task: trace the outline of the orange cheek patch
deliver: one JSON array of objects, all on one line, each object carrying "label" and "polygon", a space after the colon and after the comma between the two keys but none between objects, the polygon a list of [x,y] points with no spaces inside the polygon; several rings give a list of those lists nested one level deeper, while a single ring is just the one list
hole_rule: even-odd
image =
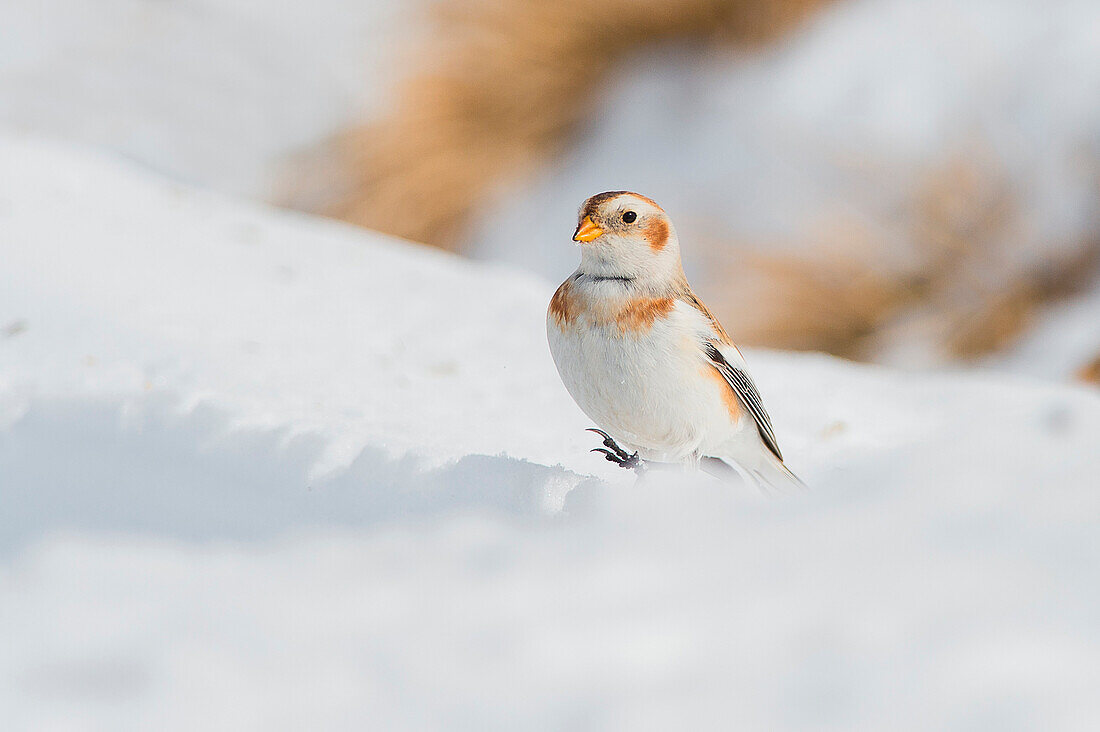
[{"label": "orange cheek patch", "polygon": [[655,218],[646,225],[644,231],[644,235],[652,250],[656,252],[664,248],[667,243],[669,236],[669,228],[667,224],[663,219]]},{"label": "orange cheek patch", "polygon": [[623,308],[616,314],[615,321],[621,333],[649,331],[656,319],[666,317],[675,305],[675,300],[671,298],[634,298],[627,302]]},{"label": "orange cheek patch", "polygon": [[742,408],[739,399],[734,391],[718,371],[710,366],[704,367],[704,375],[714,379],[719,383],[723,400],[732,421],[738,421],[742,414]]}]

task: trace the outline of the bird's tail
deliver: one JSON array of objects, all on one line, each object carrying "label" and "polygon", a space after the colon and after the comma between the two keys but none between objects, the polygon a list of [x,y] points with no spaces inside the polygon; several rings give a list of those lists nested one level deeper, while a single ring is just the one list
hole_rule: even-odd
[{"label": "bird's tail", "polygon": [[736,462],[732,464],[721,459],[713,457],[703,458],[700,467],[712,476],[725,480],[734,479],[739,474],[750,483],[754,483],[763,491],[786,492],[792,490],[806,490],[807,486],[779,460],[769,456],[750,467]]},{"label": "bird's tail", "polygon": [[806,484],[800,479],[781,461],[769,456],[747,471],[762,489],[770,489],[775,491],[784,492],[792,490],[808,490]]}]

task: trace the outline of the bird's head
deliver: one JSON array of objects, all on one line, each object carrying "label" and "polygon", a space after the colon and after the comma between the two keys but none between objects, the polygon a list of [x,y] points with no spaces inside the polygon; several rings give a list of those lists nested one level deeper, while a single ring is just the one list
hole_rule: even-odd
[{"label": "bird's head", "polygon": [[625,191],[612,191],[598,194],[587,199],[581,207],[573,240],[581,244],[581,269],[587,274],[606,277],[619,277],[637,280],[643,284],[659,285],[683,275],[677,237],[669,218],[662,208],[652,200],[639,194]]}]

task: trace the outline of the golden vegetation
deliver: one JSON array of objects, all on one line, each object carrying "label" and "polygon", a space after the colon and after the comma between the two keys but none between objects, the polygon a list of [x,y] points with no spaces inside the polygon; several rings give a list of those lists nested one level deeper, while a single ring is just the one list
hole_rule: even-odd
[{"label": "golden vegetation", "polygon": [[[458,248],[470,217],[499,184],[547,160],[595,110],[596,89],[612,66],[642,47],[676,38],[707,44],[753,44],[771,39],[823,4],[824,0],[539,0],[443,0],[434,6],[428,42],[400,85],[391,115],[342,136],[334,151],[347,189],[326,207],[330,214],[368,227],[444,248]],[[873,358],[891,344],[920,341],[946,359],[974,359],[1012,344],[1043,305],[1076,292],[1100,261],[1100,241],[1032,242],[1009,177],[975,149],[933,168],[912,186],[887,236],[858,229],[822,231],[819,241],[800,242],[800,256],[763,254],[759,246],[736,248],[734,242],[714,241],[704,256],[712,263],[702,287],[740,341],[776,347],[823,351],[855,358]],[[560,300],[559,318],[572,315]]]},{"label": "golden vegetation", "polygon": [[1100,386],[1100,354],[1095,359],[1081,368],[1077,374],[1078,379],[1084,382]]},{"label": "golden vegetation", "polygon": [[[955,161],[933,172],[910,196],[909,208],[898,217],[904,223],[895,236],[913,250],[899,256],[899,244],[875,240],[863,231],[829,232],[805,256],[748,254],[722,268],[708,289],[726,293],[715,298],[718,311],[738,314],[735,336],[747,343],[799,350],[816,350],[868,360],[893,343],[920,341],[944,359],[973,360],[1011,345],[1043,306],[1081,291],[1100,264],[1100,239],[1049,246],[1047,241],[1020,247],[1027,234],[1013,192],[994,166]],[[1049,251],[1039,258],[1026,252]]]},{"label": "golden vegetation", "polygon": [[363,226],[446,248],[456,248],[469,216],[493,186],[538,162],[559,147],[572,130],[595,110],[595,90],[616,61],[644,46],[672,38],[714,43],[757,43],[771,38],[821,4],[821,0],[463,0],[445,0],[437,5],[423,66],[412,71],[401,87],[391,116],[347,134],[339,144],[339,157],[350,187],[327,212]]}]

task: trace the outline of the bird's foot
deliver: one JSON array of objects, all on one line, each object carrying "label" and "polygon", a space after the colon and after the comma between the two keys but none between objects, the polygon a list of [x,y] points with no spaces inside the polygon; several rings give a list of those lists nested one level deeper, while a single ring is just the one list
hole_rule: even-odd
[{"label": "bird's foot", "polygon": [[604,431],[590,427],[587,431],[593,432],[603,437],[603,448],[595,448],[590,452],[598,452],[603,454],[606,460],[616,463],[619,467],[627,469],[634,469],[641,473],[644,469],[644,463],[640,458],[637,451],[632,454],[628,453],[616,443],[614,439]]}]

